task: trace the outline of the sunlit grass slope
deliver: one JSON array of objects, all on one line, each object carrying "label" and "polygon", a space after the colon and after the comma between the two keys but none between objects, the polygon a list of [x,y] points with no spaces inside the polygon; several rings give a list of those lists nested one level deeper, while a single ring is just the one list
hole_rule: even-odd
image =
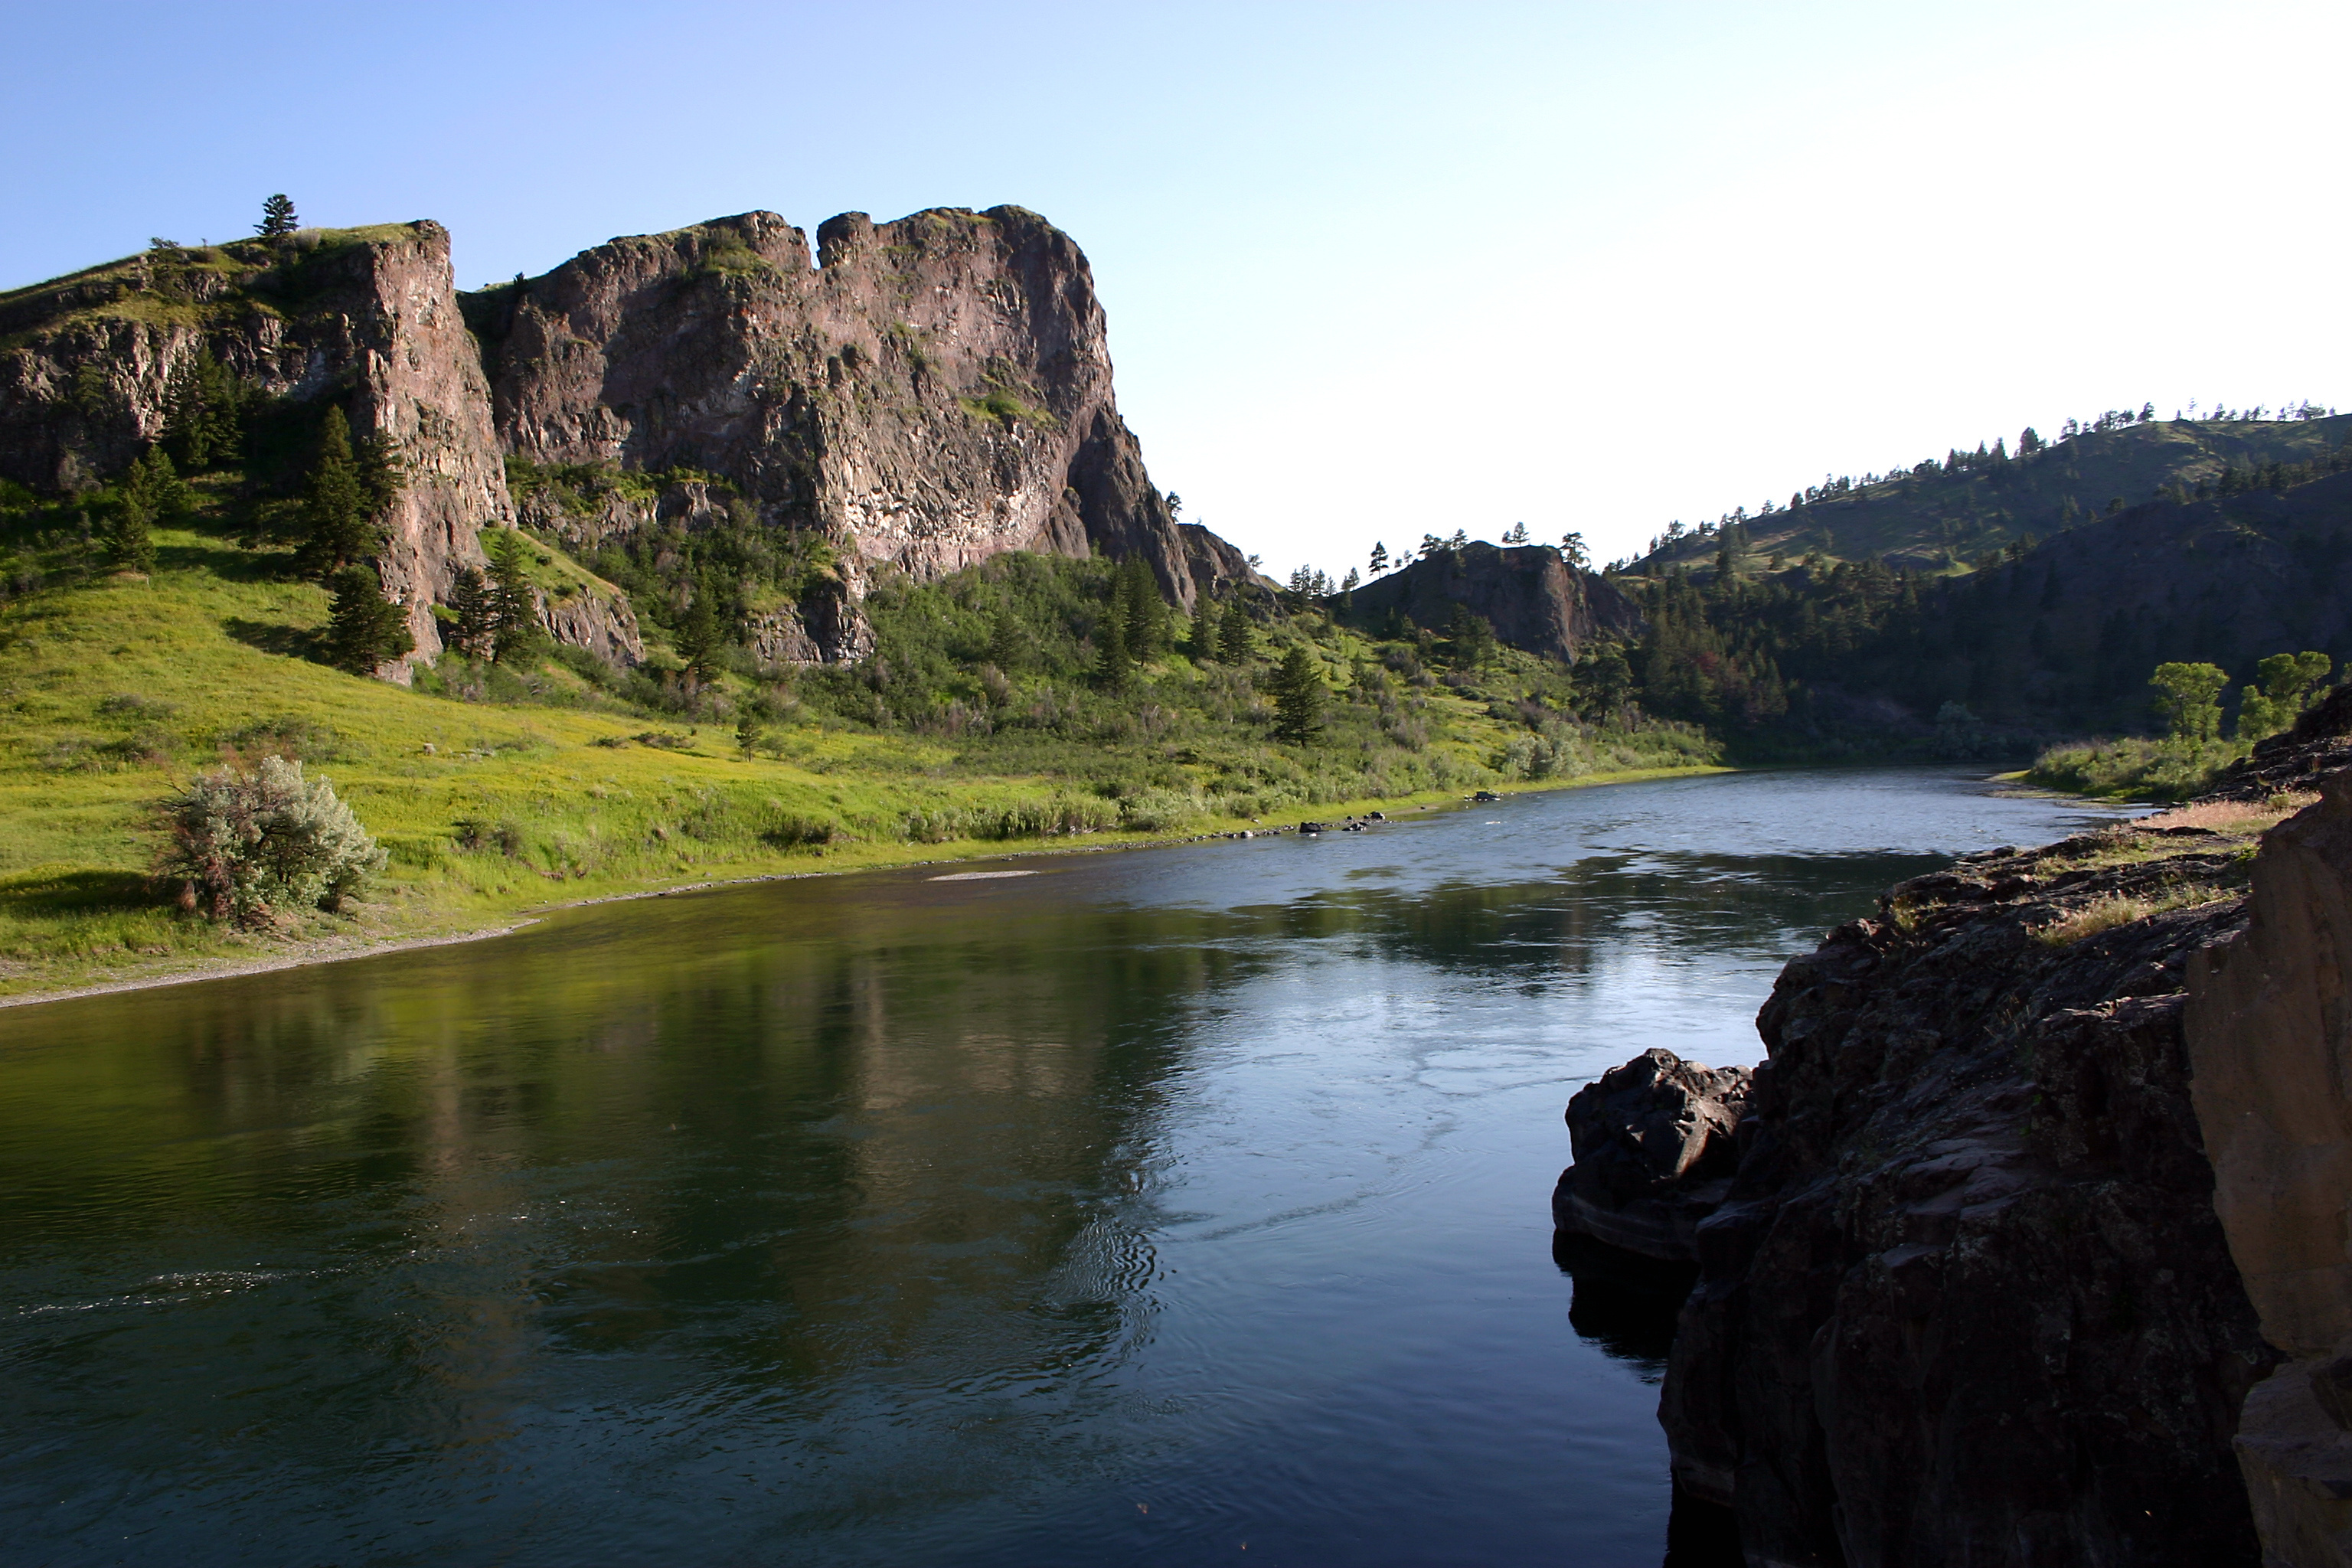
[{"label": "sunlit grass slope", "polygon": [[[154,575],[100,575],[24,593],[0,610],[0,995],[494,927],[505,917],[553,903],[719,879],[1147,838],[1236,825],[1235,811],[1328,816],[1376,802],[1333,798],[1351,774],[1305,775],[1257,741],[1255,766],[1292,768],[1293,787],[1242,797],[1202,787],[1233,769],[1199,745],[1172,755],[1145,737],[1096,747],[1107,765],[1150,768],[1160,788],[1125,802],[1088,786],[1066,752],[1006,745],[1001,772],[970,742],[810,721],[762,731],[747,756],[731,725],[630,711],[579,688],[589,706],[561,706],[569,672],[551,664],[533,677],[551,702],[469,702],[346,675],[299,656],[328,607],[321,589],[284,577],[273,552],[179,529],[162,531]],[[183,914],[147,876],[156,845],[152,805],[196,771],[277,749],[328,777],[390,853],[390,868],[351,915],[304,914],[270,933],[241,933]],[[1453,784],[1504,781],[1484,764],[1526,731],[1441,687],[1421,698],[1439,722],[1427,753]],[[1153,676],[1176,686],[1212,677],[1172,657]],[[1334,661],[1370,655],[1369,647],[1328,650]],[[1693,764],[1707,759],[1667,752],[1657,760]]]}]

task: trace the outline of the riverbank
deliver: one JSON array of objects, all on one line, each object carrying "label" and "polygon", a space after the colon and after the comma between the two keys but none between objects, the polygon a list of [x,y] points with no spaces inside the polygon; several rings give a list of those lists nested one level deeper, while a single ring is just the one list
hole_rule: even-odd
[{"label": "riverbank", "polygon": [[[783,870],[718,864],[695,873],[473,917],[416,910],[403,921],[399,901],[360,903],[345,916],[310,916],[288,931],[218,932],[221,942],[269,948],[257,952],[215,952],[186,961],[185,955],[127,954],[151,963],[92,957],[110,971],[103,978],[73,977],[42,986],[55,975],[0,974],[0,1009],[224,979],[493,938],[511,933],[561,910],[766,882],[840,877],[865,871],[1146,848],[1296,831],[1301,822],[1363,818],[1372,812],[1427,811],[1472,804],[1459,795],[1429,792],[1402,799],[1367,799],[1333,804],[1278,823],[1236,818],[1218,822],[1202,831],[1176,835],[1114,832],[1012,849],[1000,843],[968,840],[939,844],[856,844],[823,849],[831,865]],[[1729,773],[1731,768],[1710,766],[1639,769],[1493,786],[1492,793],[1507,795]]]}]

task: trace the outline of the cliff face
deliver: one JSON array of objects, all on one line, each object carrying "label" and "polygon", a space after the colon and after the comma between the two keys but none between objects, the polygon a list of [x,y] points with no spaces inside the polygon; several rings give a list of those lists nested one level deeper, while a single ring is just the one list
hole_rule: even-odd
[{"label": "cliff face", "polygon": [[1680,1485],[1734,1510],[1750,1563],[1825,1564],[2255,1563],[2255,1531],[2229,1445],[2242,1399],[2274,1362],[2230,1257],[2191,1102],[2181,991],[2191,954],[2237,929],[2243,837],[2191,826],[2097,834],[2026,854],[1998,850],[1893,889],[1879,918],[1851,922],[1784,971],[1758,1022],[1765,1045],[1729,1194],[1696,1229],[1701,1275],[1679,1321],[1661,1408]]},{"label": "cliff face", "polygon": [[482,562],[478,531],[513,519],[481,367],[452,289],[447,232],[430,221],[194,250],[158,251],[11,295],[0,302],[0,331],[12,345],[0,355],[0,474],[45,490],[71,490],[114,476],[163,431],[165,389],[174,366],[204,344],[264,397],[345,405],[357,433],[394,437],[406,463],[409,482],[388,521],[389,545],[379,564],[387,593],[405,602],[421,657],[441,647],[430,605],[445,597],[457,567]]},{"label": "cliff face", "polygon": [[1632,636],[1639,631],[1643,619],[1633,603],[1600,575],[1568,568],[1554,549],[1539,546],[1500,547],[1476,541],[1458,550],[1443,550],[1355,590],[1352,618],[1371,625],[1398,611],[1423,627],[1443,630],[1459,605],[1488,620],[1501,642],[1532,652],[1570,660],[1596,636]]},{"label": "cliff face", "polygon": [[490,364],[499,430],[509,450],[535,464],[635,471],[656,482],[544,521],[580,536],[626,537],[662,526],[709,527],[719,515],[698,476],[725,479],[742,524],[827,543],[835,564],[766,636],[778,648],[855,658],[863,628],[854,607],[875,571],[887,567],[929,579],[1012,549],[1146,557],[1171,595],[1185,605],[1235,574],[1236,563],[1187,541],[1149,477],[1113,398],[1104,319],[1085,258],[1071,239],[1034,214],[1008,205],[984,213],[940,208],[881,226],[851,213],[823,225],[814,268],[803,232],[772,214],[751,213],[661,236],[614,239],[531,281],[478,297],[470,305]]},{"label": "cliff face", "polygon": [[2254,866],[2246,929],[2196,956],[2190,966],[2187,1027],[2195,1102],[2216,1178],[2216,1207],[2266,1340],[2294,1360],[2253,1390],[2245,1405],[2235,1443],[2264,1545],[2273,1561],[2303,1568],[2352,1564],[2352,1259],[2347,1250],[2352,1166],[2352,1020],[2346,1013],[2346,956],[2352,952],[2352,775],[2337,775],[2318,804],[2271,832]]}]

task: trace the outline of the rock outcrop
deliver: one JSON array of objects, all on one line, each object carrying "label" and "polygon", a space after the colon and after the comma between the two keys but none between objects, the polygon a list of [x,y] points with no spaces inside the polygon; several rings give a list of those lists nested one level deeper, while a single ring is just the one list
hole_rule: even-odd
[{"label": "rock outcrop", "polygon": [[[1661,1405],[1677,1484],[1692,1498],[1730,1507],[1749,1563],[1883,1568],[1921,1564],[2255,1563],[2256,1531],[2230,1446],[2242,1399],[2276,1363],[2229,1254],[2192,1102],[2182,992],[2192,954],[2238,930],[2244,831],[2118,828],[2032,852],[1991,851],[1893,889],[1875,918],[1850,922],[1785,970],[1758,1023],[1769,1059],[1757,1068],[1728,1192],[1694,1231],[1699,1276],[1678,1321]],[[1720,1177],[1685,1181],[1704,1204]]]},{"label": "rock outcrop", "polygon": [[345,409],[356,432],[396,440],[409,480],[388,520],[389,543],[379,563],[387,594],[404,602],[421,658],[441,647],[431,607],[445,597],[457,566],[482,563],[478,530],[513,520],[482,369],[452,288],[447,233],[436,223],[318,232],[200,249],[158,249],[0,299],[0,330],[13,345],[0,353],[0,474],[52,494],[110,479],[163,431],[166,388],[175,366],[204,345],[264,398]]},{"label": "rock outcrop", "polygon": [[[394,437],[409,471],[380,565],[387,592],[405,603],[421,658],[441,647],[432,606],[445,601],[458,566],[483,564],[478,530],[520,521],[583,552],[669,531],[732,528],[796,568],[777,577],[791,599],[752,628],[758,652],[780,659],[856,659],[872,646],[857,604],[877,571],[935,577],[1012,549],[1144,557],[1180,604],[1259,577],[1223,540],[1176,521],[1115,405],[1104,321],[1086,259],[1068,237],[1033,213],[1006,205],[983,214],[946,208],[881,225],[848,213],[822,226],[816,267],[801,230],[760,212],[659,236],[612,240],[539,279],[459,299],[451,287],[446,232],[426,221],[193,249],[163,248],[0,298],[0,473],[52,494],[112,479],[161,432],[173,369],[205,346],[280,415],[340,404],[359,434]],[[643,658],[635,622],[619,591],[600,583],[541,607],[551,632],[620,662]],[[507,458],[530,482],[510,493]]]},{"label": "rock outcrop", "polygon": [[[2236,1444],[2265,1546],[2273,1561],[2304,1568],[2352,1564],[2352,1014],[2347,1014],[2347,956],[2352,954],[2352,773],[2331,778],[2321,801],[2270,832],[2253,868],[2245,930],[2191,960],[2186,1026],[2195,1104],[2216,1178],[2215,1205],[2266,1341],[2294,1360],[2253,1391],[2246,1405]],[[2310,746],[2308,737],[2258,761],[2274,762]]]},{"label": "rock outcrop", "polygon": [[881,225],[853,212],[822,225],[814,267],[803,232],[771,213],[750,213],[663,235],[614,239],[540,278],[473,298],[469,304],[492,374],[499,430],[510,452],[545,468],[640,476],[572,515],[541,520],[568,532],[626,537],[657,526],[710,527],[719,515],[787,541],[824,541],[826,568],[803,576],[792,627],[780,621],[761,637],[791,656],[855,657],[864,632],[855,606],[877,570],[932,578],[1013,549],[1145,557],[1170,595],[1184,605],[1248,571],[1233,554],[1180,529],[1115,405],[1104,318],[1085,258],[1069,237],[1028,210],[1003,205],[984,213],[940,208]]},{"label": "rock outcrop", "polygon": [[1746,1068],[1710,1068],[1654,1048],[1604,1074],[1573,1096],[1566,1111],[1574,1163],[1561,1176],[1551,1201],[1556,1227],[1662,1261],[1696,1261],[1696,1227],[1724,1201],[1738,1165],[1737,1131],[1749,1098],[1753,1074]]},{"label": "rock outcrop", "polygon": [[1459,605],[1486,619],[1504,644],[1556,658],[1571,659],[1594,637],[1632,637],[1640,631],[1643,617],[1633,603],[1601,575],[1566,566],[1558,551],[1546,546],[1501,547],[1474,541],[1458,548],[1441,550],[1355,590],[1349,618],[1375,627],[1398,613],[1423,627],[1443,631]]}]

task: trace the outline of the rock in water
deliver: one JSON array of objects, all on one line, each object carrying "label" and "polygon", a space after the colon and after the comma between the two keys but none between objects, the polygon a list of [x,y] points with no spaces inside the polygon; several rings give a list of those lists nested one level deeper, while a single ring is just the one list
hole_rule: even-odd
[{"label": "rock in water", "polygon": [[1738,1163],[1736,1134],[1749,1097],[1753,1074],[1746,1068],[1710,1068],[1654,1048],[1613,1069],[1578,1091],[1566,1110],[1574,1163],[1560,1177],[1551,1202],[1556,1227],[1667,1262],[1696,1260],[1696,1227],[1724,1200]]}]

